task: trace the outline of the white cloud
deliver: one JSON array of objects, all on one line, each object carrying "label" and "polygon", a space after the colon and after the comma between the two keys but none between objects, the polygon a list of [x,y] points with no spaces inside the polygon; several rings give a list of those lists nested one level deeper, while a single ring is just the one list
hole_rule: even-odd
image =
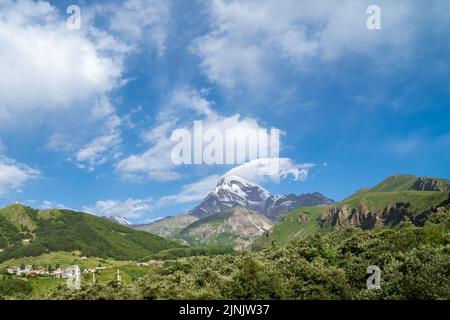
[{"label": "white cloud", "polygon": [[309,170],[316,165],[308,163],[302,164],[297,164],[289,158],[265,158],[263,159],[257,159],[236,167],[228,171],[224,176],[239,176],[257,184],[267,182],[278,182],[289,177],[296,181],[303,181],[307,179]]},{"label": "white cloud", "polygon": [[51,134],[47,141],[46,146],[45,144],[46,149],[54,151],[68,151],[72,149],[73,148],[73,144],[70,140],[67,134],[62,133],[58,132],[53,132],[55,133]]},{"label": "white cloud", "polygon": [[[123,38],[131,40],[134,42],[140,42],[144,41],[154,45],[160,56],[164,54],[165,50],[167,34],[167,29],[170,16],[171,0],[127,0],[120,5],[114,6],[110,6],[109,14],[110,18],[110,29],[120,34]],[[101,10],[104,11],[103,4]]]},{"label": "white cloud", "polygon": [[80,30],[69,30],[66,25],[67,14],[64,9],[60,10],[46,1],[14,0],[0,0],[0,122],[4,128],[8,126],[13,130],[17,129],[13,120],[26,122],[27,127],[35,128],[35,124],[45,122],[46,128],[54,131],[46,145],[47,149],[63,153],[69,161],[76,162],[78,166],[90,170],[112,158],[118,158],[121,140],[120,119],[115,113],[115,108],[110,102],[110,92],[125,84],[129,81],[123,78],[126,60],[129,56],[145,47],[153,47],[160,54],[164,54],[167,24],[169,19],[171,2],[163,0],[124,0],[120,4],[92,5],[81,6],[82,22]]},{"label": "white cloud", "polygon": [[0,4],[0,82],[0,119],[7,119],[16,115],[25,114],[31,110],[53,110],[72,107],[90,96],[107,92],[114,88],[119,84],[123,71],[123,58],[128,49],[109,34],[100,31],[88,25],[83,25],[81,30],[69,30],[66,26],[66,16],[62,16],[56,9],[47,2],[36,2],[27,0],[19,1],[3,0]]},{"label": "white cloud", "polygon": [[115,109],[114,108],[111,104],[109,100],[106,96],[103,95],[99,97],[94,101],[94,105],[91,110],[91,117],[94,119],[103,119],[115,113]]},{"label": "white cloud", "polygon": [[32,200],[26,200],[25,203],[26,203],[30,206],[37,209],[44,210],[57,208],[58,209],[66,209],[71,210],[71,209],[64,205],[64,204],[48,200],[39,201],[30,199]]},{"label": "white cloud", "polygon": [[199,115],[203,115],[207,116],[213,114],[211,102],[206,99],[205,96],[207,94],[207,90],[198,90],[186,88],[180,88],[173,91],[170,102],[166,109],[160,113],[160,118],[165,119],[177,114],[182,110],[190,110],[194,112]]},{"label": "white cloud", "polygon": [[308,70],[312,65],[322,66],[324,61],[344,56],[348,53],[356,52],[379,60],[380,55],[376,48],[381,48],[385,51],[397,47],[404,49],[404,44],[408,42],[412,28],[407,25],[411,23],[409,3],[404,2],[380,0],[376,3],[382,8],[382,32],[370,32],[366,26],[366,10],[371,1],[355,1],[349,0],[339,1],[325,0],[320,2],[313,0],[214,0],[206,3],[210,18],[211,32],[194,40],[191,47],[192,52],[201,58],[201,68],[210,80],[226,87],[233,88],[243,85],[252,87],[272,84],[272,77],[281,62],[298,70]]},{"label": "white cloud", "polygon": [[181,178],[182,174],[178,171],[179,167],[172,162],[171,157],[171,150],[177,144],[170,139],[172,132],[176,129],[185,129],[191,131],[195,120],[202,120],[205,132],[209,129],[217,129],[225,136],[227,130],[233,129],[241,133],[236,139],[246,139],[246,132],[256,132],[263,129],[269,142],[269,129],[263,127],[254,119],[236,114],[232,116],[226,117],[219,114],[212,109],[211,102],[204,97],[204,93],[184,88],[173,92],[169,102],[160,114],[154,127],[142,135],[143,141],[151,145],[150,148],[141,154],[132,155],[120,161],[116,167],[116,171],[124,178],[132,180],[144,177],[154,180],[163,181],[175,180]]},{"label": "white cloud", "polygon": [[149,218],[144,220],[143,223],[148,224],[164,219],[166,217],[157,217],[155,218]]},{"label": "white cloud", "polygon": [[107,119],[103,129],[103,133],[95,138],[76,152],[75,158],[81,168],[85,168],[85,163],[88,167],[89,171],[93,171],[95,167],[104,163],[111,158],[116,158],[120,156],[119,149],[119,145],[121,141],[121,130],[120,132],[121,119],[114,114]]},{"label": "white cloud", "polygon": [[138,181],[144,178],[147,178],[151,180],[162,181],[169,181],[176,180],[182,177],[182,175],[174,170],[174,165],[171,164],[170,155],[172,144],[168,144],[169,140],[165,139],[142,154],[132,155],[122,160],[117,164],[116,169],[123,179]]},{"label": "white cloud", "polygon": [[152,211],[153,207],[151,198],[146,199],[127,199],[123,201],[113,200],[101,200],[96,202],[94,206],[87,206],[83,207],[83,211],[100,216],[118,216],[130,219],[143,217],[141,216]]},{"label": "white cloud", "polygon": [[18,163],[15,161],[6,157],[0,157],[0,196],[4,196],[10,192],[20,192],[22,187],[28,182],[35,179],[39,178],[40,174],[39,170],[30,167],[24,164]]},{"label": "white cloud", "polygon": [[157,202],[159,206],[163,206],[175,203],[187,203],[199,201],[203,199],[212,189],[216,183],[220,180],[221,176],[217,175],[211,175],[191,184],[184,185],[179,193],[175,195],[166,196],[159,199]]},{"label": "white cloud", "polygon": [[122,131],[123,123],[122,119],[116,115],[114,107],[106,96],[101,96],[94,100],[94,101],[88,117],[84,124],[77,124],[77,129],[74,133],[70,130],[58,131],[52,133],[47,140],[45,147],[47,150],[59,152],[65,155],[67,160],[75,163],[80,168],[86,168],[92,172],[96,167],[105,163],[110,160],[117,159],[121,154]]},{"label": "white cloud", "polygon": [[46,210],[44,209],[60,208],[64,208],[66,207],[62,204],[55,203],[53,202],[48,200],[44,200],[42,203],[40,208]]}]

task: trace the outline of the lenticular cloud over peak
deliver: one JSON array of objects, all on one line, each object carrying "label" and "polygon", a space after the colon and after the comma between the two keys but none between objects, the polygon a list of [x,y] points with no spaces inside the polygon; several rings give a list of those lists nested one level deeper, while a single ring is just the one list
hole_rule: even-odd
[{"label": "lenticular cloud over peak", "polygon": [[310,163],[298,164],[288,158],[263,158],[254,160],[236,167],[228,171],[224,176],[238,176],[246,179],[254,183],[261,183],[266,181],[275,182],[279,182],[284,179],[291,178],[296,181],[307,180],[309,170],[313,168],[316,165]]}]

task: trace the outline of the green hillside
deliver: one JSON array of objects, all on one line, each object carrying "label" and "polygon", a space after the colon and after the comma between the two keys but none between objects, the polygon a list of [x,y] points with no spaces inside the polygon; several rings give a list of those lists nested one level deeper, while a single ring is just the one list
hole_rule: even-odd
[{"label": "green hillside", "polygon": [[203,218],[192,223],[181,231],[177,238],[191,245],[214,246],[232,247],[238,251],[247,247],[253,242],[255,238],[271,228],[273,224],[266,217],[258,213],[242,207],[236,207],[226,212],[219,214]]},{"label": "green hillside", "polygon": [[135,229],[148,232],[167,238],[172,239],[176,237],[184,228],[188,226],[199,219],[195,217],[190,215],[178,215],[164,218],[160,220],[155,221],[149,224],[135,225],[131,227]]},{"label": "green hillside", "polygon": [[450,180],[440,178],[420,177],[414,175],[398,174],[393,176],[389,177],[380,183],[370,189],[368,189],[364,192],[382,192],[405,191],[446,191],[450,189]]},{"label": "green hillside", "polygon": [[231,211],[223,214],[215,215],[203,218],[192,223],[180,231],[176,238],[190,245],[201,246],[205,245],[214,246],[233,247],[238,236],[232,232],[230,228],[226,228],[225,225],[226,220],[232,215]]},{"label": "green hillside", "polygon": [[19,204],[15,204],[0,210],[0,261],[16,258],[31,256],[38,256],[44,253],[58,251],[69,251],[79,250],[83,256],[92,256],[122,260],[135,260],[171,248],[182,247],[177,243],[149,233],[135,230],[89,214],[67,210],[54,209],[38,211]]},{"label": "green hillside", "polygon": [[400,174],[389,177],[369,190],[369,192],[384,192],[401,191],[405,191],[412,190],[412,188],[417,179],[417,177],[413,175],[404,175]]},{"label": "green hillside", "polygon": [[[392,207],[396,205],[401,207],[406,213],[400,219],[407,219],[419,224],[419,218],[423,218],[429,208],[436,207],[448,200],[450,191],[441,192],[437,191],[415,191],[414,189],[422,183],[427,183],[430,185],[436,185],[440,188],[450,182],[449,180],[432,178],[420,178],[410,175],[398,175],[389,178],[372,188],[359,191],[350,197],[333,205],[304,208],[300,208],[288,214],[267,233],[256,240],[253,247],[257,249],[266,246],[270,243],[277,245],[284,245],[294,238],[301,236],[306,236],[320,232],[329,231],[332,227],[332,212],[343,208],[352,214],[359,214],[364,218],[372,214],[380,216]],[[429,181],[433,181],[433,184],[429,184]]]},{"label": "green hillside", "polygon": [[273,227],[271,231],[258,238],[253,245],[254,248],[263,247],[267,245],[267,242],[274,242],[275,245],[283,245],[289,242],[291,239],[302,236],[310,235],[321,231],[318,221],[321,214],[327,210],[330,206],[319,206],[315,207],[306,207],[297,209],[287,215]]}]

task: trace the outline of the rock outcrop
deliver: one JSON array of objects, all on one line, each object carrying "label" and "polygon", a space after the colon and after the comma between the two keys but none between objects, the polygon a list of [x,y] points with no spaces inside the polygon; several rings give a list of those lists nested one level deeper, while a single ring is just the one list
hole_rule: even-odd
[{"label": "rock outcrop", "polygon": [[356,207],[350,207],[349,204],[331,208],[320,217],[319,223],[323,226],[329,221],[332,228],[352,226],[364,229],[370,229],[381,226],[393,226],[397,225],[403,221],[411,219],[411,215],[408,209],[410,205],[407,203],[395,203],[388,206],[380,211],[368,208],[368,207],[365,203],[361,203]]},{"label": "rock outcrop", "polygon": [[416,180],[416,181],[413,186],[414,191],[415,190],[422,191],[435,191],[444,192],[450,190],[450,184],[447,182],[441,180],[429,178],[425,178],[421,177]]}]

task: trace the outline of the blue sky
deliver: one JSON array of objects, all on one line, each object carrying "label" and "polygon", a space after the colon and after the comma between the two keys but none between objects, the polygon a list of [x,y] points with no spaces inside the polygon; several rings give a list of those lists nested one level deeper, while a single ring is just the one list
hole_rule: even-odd
[{"label": "blue sky", "polygon": [[[173,165],[170,161],[170,133],[177,128],[188,128],[196,120],[202,120],[210,127],[222,129],[229,127],[283,130],[280,155],[285,161],[277,183],[265,177],[254,178],[274,193],[302,193],[318,191],[339,201],[361,187],[370,186],[397,172],[450,178],[450,85],[450,22],[447,16],[450,5],[440,1],[322,1],[302,0],[197,1],[165,0],[83,1],[0,1],[0,201],[2,206],[17,200],[37,208],[65,207],[101,215],[120,214],[135,222],[146,222],[158,217],[185,212],[197,204],[219,178],[238,165]],[[377,4],[381,10],[381,30],[369,30],[366,25],[368,5]],[[71,3],[81,7],[81,29],[68,30],[66,9]],[[255,177],[258,167],[234,168],[248,177]]]}]

